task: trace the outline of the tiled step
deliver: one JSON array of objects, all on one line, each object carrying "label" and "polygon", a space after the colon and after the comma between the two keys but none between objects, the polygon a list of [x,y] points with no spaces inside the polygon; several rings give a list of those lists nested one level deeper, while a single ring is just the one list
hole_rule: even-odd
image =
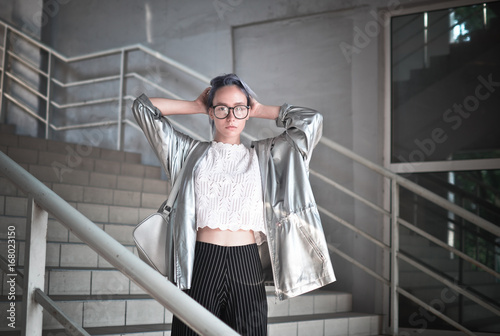
[{"label": "tiled step", "polygon": [[[117,295],[110,290],[109,293],[75,296],[51,296],[65,313],[78,323],[82,323],[83,327],[98,327],[118,325],[171,323],[172,314],[155,301],[144,295]],[[336,313],[335,317],[345,317],[347,312],[351,310],[351,295],[346,293],[324,292],[310,293],[281,302],[276,303],[274,294],[268,291],[269,318],[272,323],[289,324],[293,319],[296,323],[301,320],[313,320],[313,315],[320,316],[316,320],[321,319],[327,314],[331,319]],[[47,315],[44,325],[47,328],[58,328],[57,322]],[[92,314],[96,314],[100,318],[95,318]],[[283,307],[288,307],[284,311]],[[142,307],[140,312],[137,310]],[[303,304],[309,302],[311,304]]]},{"label": "tiled step", "polygon": [[46,285],[45,292],[49,295],[69,295],[73,296],[78,295],[126,295],[142,295],[146,294],[142,289],[120,272],[114,269],[53,269],[47,272],[45,281]]},{"label": "tiled step", "polygon": [[[142,203],[135,206],[126,206],[78,202],[68,202],[72,206],[93,222],[98,223],[132,224],[136,224],[141,220],[151,213],[157,210],[161,204],[165,199],[163,195],[144,193],[137,197],[137,202]],[[0,196],[0,202],[3,202],[0,214],[2,216],[14,218],[19,217],[26,217],[28,199],[26,197],[10,196]],[[52,216],[48,218],[54,218]]]},{"label": "tiled step", "polygon": [[16,127],[15,125],[0,123],[0,134],[7,135],[5,134],[14,135],[16,131]]},{"label": "tiled step", "polygon": [[[31,174],[41,181],[47,184],[64,184],[80,186],[88,186],[92,187],[134,191],[155,192],[164,192],[170,183],[159,178],[154,178],[131,176],[124,175],[117,173],[104,173],[86,170],[76,169],[65,170],[61,175],[60,171],[56,170],[52,167],[31,163],[30,164],[22,163],[20,165]],[[10,181],[6,183],[12,183]]]},{"label": "tiled step", "polygon": [[[334,336],[364,336],[379,335],[380,326],[381,324],[379,316],[373,315],[353,314],[342,313],[338,314],[329,314],[296,316],[292,318],[270,318],[268,322],[268,336],[281,336],[285,335],[294,336],[313,336],[317,335]],[[159,336],[170,335],[171,323],[161,323],[157,324],[143,324],[119,326],[101,327],[92,327],[84,329],[92,335],[99,335],[118,336],[131,334],[132,335]],[[62,330],[58,329],[50,329],[46,332],[51,332],[56,334]]]},{"label": "tiled step", "polygon": [[[78,243],[58,243],[48,242],[46,250],[46,266],[51,268],[76,269],[101,269],[114,268],[103,257],[99,255],[86,244]],[[24,267],[24,249],[25,245],[24,241],[16,243],[17,249],[16,257],[17,261],[16,266],[20,268]],[[136,249],[134,245],[125,245],[125,247],[137,255]],[[0,241],[0,248],[7,249],[7,244],[5,240]]]},{"label": "tiled step", "polygon": [[[60,244],[70,244],[81,243],[81,240],[72,233],[64,226],[54,219],[49,219],[48,224],[48,230],[47,239],[49,246]],[[106,223],[96,225],[116,240],[126,246],[133,246],[132,232],[136,225],[137,224],[124,224]],[[22,217],[16,217],[0,216],[0,223],[5,224],[5,226],[14,226],[16,231],[16,240],[20,243],[24,243],[25,235],[25,225],[26,219]],[[0,241],[5,241],[7,238],[7,232],[0,233]],[[152,209],[144,209],[143,212],[152,211]]]},{"label": "tiled step", "polygon": [[90,141],[95,145],[91,146],[54,140],[49,140],[27,136],[5,133],[0,138],[0,145],[9,147],[10,148],[17,148],[35,151],[49,152],[59,154],[69,155],[70,159],[74,156],[82,159],[89,158],[110,160],[124,162],[140,164],[141,162],[141,157],[140,153],[135,153],[103,148],[99,147],[99,141]]},{"label": "tiled step", "polygon": [[373,315],[352,313],[337,313],[333,314],[324,314],[306,315],[290,317],[278,317],[270,318],[268,329],[270,336],[279,335],[315,336],[326,335],[324,336],[344,335],[348,336],[352,335],[360,336],[379,335],[381,328],[381,317],[377,315]]},{"label": "tiled step", "polygon": [[[51,297],[66,315],[78,324],[84,327],[99,327],[119,325],[171,323],[172,314],[157,302],[145,294],[121,294],[110,289],[106,292],[91,295],[83,292],[79,295],[50,294]],[[273,291],[268,291],[269,318],[272,323],[289,324],[293,321],[312,320],[314,315],[319,316],[321,320],[327,314],[331,319],[334,313],[336,318],[343,317],[350,317],[355,315],[347,315],[351,308],[351,295],[346,293],[319,291],[309,293],[281,302],[277,302]],[[44,328],[59,328],[58,322],[49,315],[44,313]],[[4,307],[7,302],[0,302],[0,309]],[[69,282],[76,279],[68,279]]]},{"label": "tiled step", "polygon": [[[89,295],[84,293],[80,295],[58,295],[52,294],[51,297],[67,316],[83,327],[104,327],[126,325],[171,323],[172,314],[162,306],[146,295],[138,294],[125,295],[110,291],[106,293]],[[277,303],[274,294],[268,291],[268,302],[270,323],[277,323],[283,328],[290,328],[290,324],[305,321],[320,320],[326,316],[330,319],[334,318],[360,316],[358,315],[349,315],[348,312],[351,308],[351,295],[344,293],[318,291]],[[58,322],[49,315],[44,313],[44,328],[60,328]],[[0,302],[0,309],[5,307],[6,302]],[[308,302],[311,304],[303,304]]]},{"label": "tiled step", "polygon": [[[124,245],[133,245],[132,232],[135,226],[143,219],[155,211],[157,211],[157,208],[138,208],[111,206],[103,206],[83,204],[81,205],[77,204],[76,208],[89,219],[94,221],[97,226],[107,233],[113,238]],[[58,243],[80,243],[81,240],[55,219],[49,217],[48,226],[47,240],[49,244]],[[7,226],[14,226],[16,231],[16,239],[19,243],[24,242],[26,221],[25,216],[12,216],[0,215],[0,224]],[[7,237],[7,231],[0,232],[0,241],[4,241]],[[26,207],[20,207],[20,211],[26,212]],[[26,203],[26,199],[19,199],[24,203]],[[92,210],[99,211],[92,214]],[[14,211],[9,209],[7,212]]]},{"label": "tiled step", "polygon": [[58,175],[59,180],[66,175],[74,170],[91,171],[101,173],[137,177],[161,179],[161,167],[141,164],[141,154],[81,145],[16,135],[3,134],[0,138],[0,148],[11,158],[19,164],[36,164],[41,166],[50,167],[53,172]]}]

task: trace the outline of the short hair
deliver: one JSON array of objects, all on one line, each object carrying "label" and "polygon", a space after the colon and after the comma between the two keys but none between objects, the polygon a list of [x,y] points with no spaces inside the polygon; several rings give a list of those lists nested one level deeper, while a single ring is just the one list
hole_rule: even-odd
[{"label": "short hair", "polygon": [[218,76],[212,79],[210,83],[211,87],[208,95],[207,102],[208,107],[212,107],[214,97],[217,90],[225,86],[229,86],[234,85],[240,88],[240,90],[244,93],[247,98],[247,105],[250,105],[250,101],[251,97],[255,97],[255,93],[251,90],[249,86],[234,73],[229,73],[231,74],[226,74]]}]

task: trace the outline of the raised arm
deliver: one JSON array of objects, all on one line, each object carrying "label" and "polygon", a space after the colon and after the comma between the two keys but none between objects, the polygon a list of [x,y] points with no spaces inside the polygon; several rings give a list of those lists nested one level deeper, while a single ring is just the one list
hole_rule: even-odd
[{"label": "raised arm", "polygon": [[163,116],[169,115],[184,114],[206,114],[208,110],[207,108],[206,97],[208,92],[210,88],[206,88],[198,98],[193,101],[171,99],[167,98],[150,98],[151,103],[158,108]]},{"label": "raised arm", "polygon": [[280,111],[280,106],[268,105],[263,105],[253,98],[251,98],[251,102],[250,103],[251,107],[250,112],[250,117],[255,118],[259,118],[275,120],[278,118]]},{"label": "raised arm", "polygon": [[322,135],[323,118],[321,114],[315,110],[306,107],[302,107],[285,104],[281,106],[280,113],[276,121],[276,126],[286,128],[284,134],[289,137],[289,139],[295,143],[296,147],[302,154],[306,163],[309,164],[313,150],[319,141]]}]

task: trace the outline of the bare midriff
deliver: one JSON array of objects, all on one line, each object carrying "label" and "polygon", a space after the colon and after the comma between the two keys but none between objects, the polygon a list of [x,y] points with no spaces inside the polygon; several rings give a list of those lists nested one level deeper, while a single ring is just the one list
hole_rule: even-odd
[{"label": "bare midriff", "polygon": [[228,230],[212,229],[208,227],[198,229],[197,235],[197,241],[219,245],[224,246],[239,246],[251,244],[255,243],[255,239],[254,232],[250,230],[242,230],[234,231]]}]

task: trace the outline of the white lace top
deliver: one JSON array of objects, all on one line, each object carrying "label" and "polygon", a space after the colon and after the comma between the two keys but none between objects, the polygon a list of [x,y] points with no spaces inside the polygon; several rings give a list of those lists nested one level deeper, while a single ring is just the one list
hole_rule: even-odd
[{"label": "white lace top", "polygon": [[216,229],[236,231],[241,229],[265,232],[261,180],[257,156],[254,149],[249,149],[242,144],[236,145],[222,143],[214,141],[208,150],[207,154],[200,162],[195,172],[195,189],[197,224],[198,228],[208,227]]}]

